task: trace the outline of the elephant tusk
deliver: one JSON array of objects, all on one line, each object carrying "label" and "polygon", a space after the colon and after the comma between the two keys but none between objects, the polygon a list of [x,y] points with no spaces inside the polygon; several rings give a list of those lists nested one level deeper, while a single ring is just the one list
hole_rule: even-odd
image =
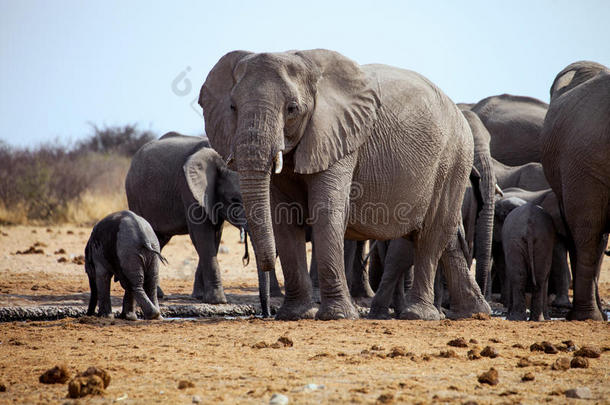
[{"label": "elephant tusk", "polygon": [[282,151],[278,151],[275,157],[274,156],[275,171],[274,169],[275,174],[280,174],[283,168],[283,156]]},{"label": "elephant tusk", "polygon": [[228,166],[234,159],[233,154],[232,151],[226,160],[225,162]]},{"label": "elephant tusk", "polygon": [[500,187],[496,184],[495,185],[495,190],[496,194],[500,195],[502,198],[504,195],[504,194]]}]

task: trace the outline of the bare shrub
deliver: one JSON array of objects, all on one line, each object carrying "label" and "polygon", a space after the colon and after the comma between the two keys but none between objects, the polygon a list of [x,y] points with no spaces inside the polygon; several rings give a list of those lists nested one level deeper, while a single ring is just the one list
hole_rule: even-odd
[{"label": "bare shrub", "polygon": [[124,190],[124,179],[129,166],[130,158],[140,146],[154,138],[153,134],[148,131],[138,131],[134,124],[121,127],[111,127],[99,128],[93,125],[93,132],[90,137],[78,143],[74,147],[58,144],[43,144],[33,148],[14,148],[0,142],[0,223],[48,222],[64,222],[68,221],[93,222],[113,210],[127,208]]}]

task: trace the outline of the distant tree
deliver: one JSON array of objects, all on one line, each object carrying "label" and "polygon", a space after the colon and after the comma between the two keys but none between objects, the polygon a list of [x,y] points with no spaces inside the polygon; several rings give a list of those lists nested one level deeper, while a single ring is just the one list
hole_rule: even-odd
[{"label": "distant tree", "polygon": [[135,124],[130,124],[122,126],[113,126],[111,127],[105,126],[101,128],[94,124],[90,124],[94,132],[86,139],[81,141],[76,144],[75,152],[90,152],[105,153],[109,154],[113,153],[125,156],[133,156],[141,146],[158,137],[151,131],[146,131],[139,130]]}]

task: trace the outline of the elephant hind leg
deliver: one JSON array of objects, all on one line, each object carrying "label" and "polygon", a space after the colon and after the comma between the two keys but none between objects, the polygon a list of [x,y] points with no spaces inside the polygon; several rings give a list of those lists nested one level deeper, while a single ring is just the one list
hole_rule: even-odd
[{"label": "elephant hind leg", "polygon": [[[594,179],[584,178],[582,176],[570,183],[564,185],[563,201],[564,213],[574,245],[570,255],[573,273],[573,306],[567,317],[570,320],[582,320],[589,319],[600,320],[604,319],[597,295],[597,284],[604,252],[607,244],[607,238],[604,234],[608,219],[608,208],[609,198],[606,186]],[[589,196],[586,209],[582,209],[582,196]]]},{"label": "elephant hind leg", "polygon": [[443,253],[440,260],[449,291],[450,299],[450,310],[447,316],[452,319],[468,318],[477,313],[491,314],[491,309],[480,289],[473,275],[469,270],[460,238],[463,238],[462,230],[459,230],[449,244]]}]

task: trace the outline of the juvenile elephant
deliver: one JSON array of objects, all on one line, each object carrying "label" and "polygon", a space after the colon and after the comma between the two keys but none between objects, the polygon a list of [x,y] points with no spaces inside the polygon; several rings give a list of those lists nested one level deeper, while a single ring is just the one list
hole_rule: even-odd
[{"label": "juvenile elephant", "polygon": [[477,114],[491,135],[490,149],[492,157],[505,164],[513,166],[522,165],[531,162],[540,162],[540,134],[547,110],[549,105],[535,98],[505,94],[485,98],[472,106],[471,111]]},{"label": "juvenile elephant", "polygon": [[112,277],[121,284],[125,291],[122,312],[120,316],[129,320],[136,320],[135,305],[136,300],[146,319],[160,319],[160,313],[156,291],[158,284],[159,261],[167,262],[161,255],[159,243],[153,230],[146,220],[130,211],[121,211],[109,215],[101,220],[94,226],[85,249],[85,269],[88,276],[91,292],[87,315],[93,315],[98,304],[99,308],[98,316],[112,317],[112,311],[110,297],[110,286]]},{"label": "juvenile elephant", "polygon": [[607,244],[607,235],[610,229],[610,147],[610,69],[595,62],[580,61],[569,65],[557,75],[551,87],[551,102],[541,134],[542,152],[542,162],[546,176],[560,203],[561,209],[569,234],[569,248],[574,281],[573,286],[574,293],[573,306],[567,318],[573,320],[604,319],[597,285],[604,250]]},{"label": "juvenile elephant", "polygon": [[498,222],[502,223],[502,242],[506,265],[506,278],[508,294],[508,311],[507,320],[526,320],[526,304],[525,295],[528,284],[532,284],[532,296],[530,312],[530,320],[539,321],[548,318],[548,282],[551,269],[556,233],[551,216],[539,206],[514,197],[499,201]]},{"label": "juvenile elephant", "polygon": [[[192,293],[193,297],[212,304],[227,303],[222,285],[217,257],[222,231],[222,227],[225,220],[238,227],[242,227],[246,224],[237,174],[229,169],[217,153],[210,146],[206,138],[181,135],[171,131],[159,139],[146,144],[134,155],[125,183],[129,209],[145,218],[151,225],[159,239],[161,250],[174,235],[189,234],[199,257]],[[261,292],[269,288],[264,285],[265,279],[259,274]],[[272,277],[272,288],[279,289],[273,272]]]},{"label": "juvenile elephant", "polygon": [[[503,219],[508,213],[504,208],[515,208],[505,200],[517,199],[515,201],[524,201],[541,207],[552,219],[555,231],[555,243],[552,252],[552,265],[550,279],[549,292],[556,295],[551,305],[558,307],[572,307],[569,299],[570,271],[567,260],[567,233],[560,210],[559,203],[555,194],[551,189],[536,191],[529,191],[517,188],[506,188],[504,192],[504,197],[499,199],[496,205],[496,215]],[[507,304],[510,297],[507,286],[505,257],[502,245],[502,224],[496,221],[494,228],[494,246],[493,250],[494,262],[494,272],[502,293],[502,300]]]},{"label": "juvenile elephant", "polygon": [[314,316],[315,310],[311,296],[311,283],[307,272],[305,248],[305,223],[311,223],[320,284],[321,304],[316,316],[320,319],[357,318],[357,313],[350,300],[344,270],[343,240],[388,239],[406,236],[413,240],[415,251],[415,278],[409,302],[401,315],[408,318],[439,319],[440,315],[433,303],[433,280],[438,259],[446,262],[457,315],[467,316],[475,312],[490,312],[457,247],[457,229],[460,219],[460,206],[473,158],[472,134],[465,119],[455,105],[431,82],[414,72],[382,65],[359,65],[338,53],[326,50],[311,50],[258,54],[237,50],[224,55],[210,72],[201,90],[199,102],[203,109],[206,131],[214,148],[237,169],[258,267],[267,271],[275,269],[276,245],[284,273],[286,296],[276,318],[296,319]]}]

